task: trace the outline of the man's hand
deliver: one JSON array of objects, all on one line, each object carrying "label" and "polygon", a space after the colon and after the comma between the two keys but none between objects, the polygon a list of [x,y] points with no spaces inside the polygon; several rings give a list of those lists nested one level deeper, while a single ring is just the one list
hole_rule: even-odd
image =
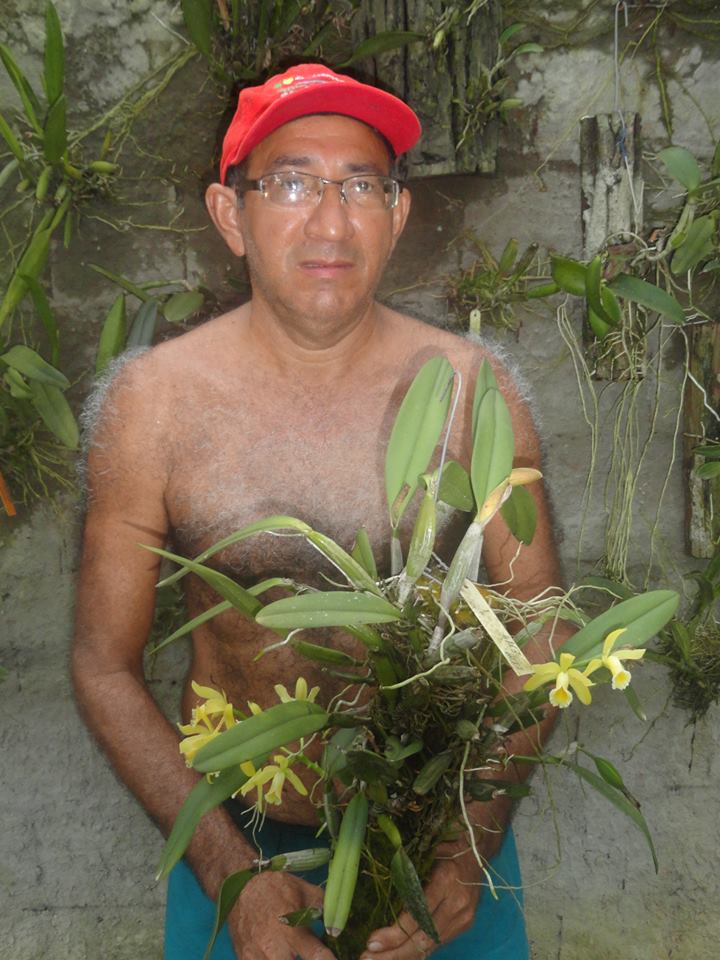
[{"label": "man's hand", "polygon": [[[446,943],[472,927],[482,889],[483,872],[465,842],[456,844],[446,844],[438,849],[438,857],[425,888],[426,899],[442,944]],[[409,913],[403,912],[394,925],[374,931],[368,938],[368,945],[360,960],[417,960],[430,955],[439,946],[420,928]],[[488,835],[490,851],[480,850],[484,857],[496,852],[497,839]]]},{"label": "man's hand", "polygon": [[292,927],[283,923],[280,918],[285,914],[308,907],[322,907],[323,891],[318,887],[292,875],[267,872],[255,877],[243,891],[229,918],[231,937],[238,960],[295,960],[298,956],[302,960],[334,960],[334,954],[306,927]]}]

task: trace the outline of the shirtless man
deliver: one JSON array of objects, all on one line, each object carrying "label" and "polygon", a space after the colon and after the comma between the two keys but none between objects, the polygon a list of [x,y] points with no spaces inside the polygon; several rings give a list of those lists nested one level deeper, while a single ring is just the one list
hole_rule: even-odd
[{"label": "shirtless man", "polygon": [[[383,307],[373,298],[383,270],[406,222],[410,193],[392,183],[392,155],[411,148],[420,132],[416,117],[403,102],[316,65],[305,65],[244,93],[224,145],[221,180],[207,190],[209,214],[234,255],[247,257],[252,284],[250,302],[127,363],[113,380],[89,445],[89,498],[77,611],[74,682],[85,719],[118,773],[165,834],[198,776],[185,766],[178,749],[178,732],[160,713],[143,680],[142,657],[152,620],[159,560],[137,544],[166,545],[189,557],[251,520],[278,513],[294,514],[349,548],[360,525],[368,529],[377,557],[388,555],[388,525],[383,483],[383,449],[400,400],[423,361],[442,352],[470,384],[485,352],[478,346]],[[231,702],[276,703],[272,684],[283,682],[292,689],[299,672],[327,698],[335,691],[321,671],[286,648],[254,664],[253,657],[268,641],[267,632],[229,611],[196,630],[181,711],[186,722],[196,701],[188,680],[225,690]],[[309,930],[280,924],[280,915],[322,901],[322,889],[292,874],[262,874],[248,884],[229,919],[225,956],[246,960],[331,960],[332,954]],[[223,807],[202,819],[181,869],[213,899],[226,875],[250,865],[257,853]],[[443,943],[436,956],[452,956],[446,943],[474,926],[482,876],[472,854],[439,860],[426,890]],[[276,574],[306,580],[318,575],[318,556],[301,539],[261,536],[214,559],[246,583]],[[543,492],[537,490],[538,534],[513,565],[512,591],[530,597],[559,579]],[[362,960],[415,960],[435,947],[407,916],[371,936]],[[479,927],[479,940],[491,944],[493,916],[506,947],[473,949],[472,956],[521,960],[527,949],[521,915],[509,920],[487,894],[486,915]],[[507,372],[492,360],[514,421],[518,465],[539,465],[539,445],[528,412]],[[487,530],[484,560],[491,582],[505,582],[517,546],[500,522]],[[500,799],[477,810],[478,844],[488,859],[499,849],[508,806]],[[312,824],[315,816],[307,799],[287,791],[272,816],[289,824]],[[192,575],[184,580],[190,617],[218,602],[213,592]],[[169,939],[166,957],[196,959],[189,932]],[[453,433],[457,439],[468,435],[469,390]],[[452,455],[467,462],[469,452],[458,439]],[[533,659],[548,659],[539,643],[527,651]],[[351,649],[350,638],[333,636],[333,643]],[[194,906],[179,912],[192,921]]]}]

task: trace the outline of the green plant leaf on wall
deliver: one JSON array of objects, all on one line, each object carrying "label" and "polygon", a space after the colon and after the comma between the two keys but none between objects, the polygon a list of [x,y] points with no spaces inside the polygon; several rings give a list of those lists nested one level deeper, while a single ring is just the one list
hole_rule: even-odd
[{"label": "green plant leaf on wall", "polygon": [[360,528],[357,532],[351,552],[352,559],[359,563],[375,582],[378,578],[378,572],[377,567],[368,533],[365,528]]},{"label": "green plant leaf on wall", "polygon": [[150,299],[143,303],[138,310],[131,327],[127,340],[127,348],[133,348],[151,346],[155,334],[159,304],[158,300]]},{"label": "green plant leaf on wall", "polygon": [[40,226],[33,235],[20,260],[17,269],[12,277],[0,306],[0,328],[24,297],[28,290],[26,277],[37,279],[44,268],[49,252],[49,248],[52,230],[46,227],[42,229],[42,220]]},{"label": "green plant leaf on wall", "polygon": [[67,144],[66,107],[65,97],[61,94],[54,102],[48,111],[43,134],[43,151],[48,162],[52,164],[57,163],[62,157],[65,152]]},{"label": "green plant leaf on wall", "polygon": [[338,66],[341,68],[345,68],[358,61],[367,57],[374,57],[385,52],[407,46],[409,44],[426,39],[423,34],[410,31],[388,31],[378,34],[360,43],[353,51],[350,57]]},{"label": "green plant leaf on wall", "polygon": [[17,64],[10,51],[5,45],[0,43],[0,58],[22,102],[24,113],[30,124],[38,135],[42,135],[42,128],[38,119],[41,112],[39,101],[26,77]]},{"label": "green plant leaf on wall", "polygon": [[36,310],[46,332],[50,346],[50,355],[52,366],[57,366],[59,359],[60,342],[59,329],[53,314],[45,291],[35,278],[24,275],[22,277],[32,297]]},{"label": "green plant leaf on wall", "polygon": [[473,436],[477,425],[478,410],[483,399],[488,390],[493,389],[499,389],[498,384],[491,365],[487,359],[484,359],[480,366],[476,380],[472,411],[472,426]]},{"label": "green plant leaf on wall", "polygon": [[96,356],[95,372],[97,376],[105,370],[109,362],[121,353],[125,346],[127,334],[125,312],[125,296],[121,293],[112,305],[101,330]]},{"label": "green plant leaf on wall", "polygon": [[10,368],[3,374],[3,380],[6,384],[13,398],[21,400],[33,400],[33,392],[24,377],[16,370]]},{"label": "green plant leaf on wall", "polygon": [[704,480],[711,479],[720,476],[720,461],[714,460],[704,464],[697,468],[694,472],[697,477]]},{"label": "green plant leaf on wall", "polygon": [[213,18],[210,0],[182,0],[181,5],[185,25],[191,40],[197,48],[206,58],[210,58],[212,54]]},{"label": "green plant leaf on wall", "polygon": [[585,276],[585,293],[589,307],[597,317],[612,327],[614,325],[613,319],[606,311],[602,296],[602,258],[598,255],[592,259],[587,268]]},{"label": "green plant leaf on wall", "polygon": [[708,214],[695,219],[690,226],[683,241],[674,252],[670,268],[675,275],[683,274],[697,266],[700,262],[711,254],[714,248],[713,240],[716,232],[717,218]]},{"label": "green plant leaf on wall", "polygon": [[12,347],[0,356],[1,360],[31,380],[56,386],[63,391],[71,385],[65,375],[48,363],[35,351],[25,345],[19,344]]},{"label": "green plant leaf on wall", "polygon": [[689,193],[693,191],[700,185],[702,178],[700,169],[693,155],[683,147],[671,146],[660,151],[658,157],[665,166],[669,174],[683,186]]},{"label": "green plant leaf on wall", "polygon": [[46,16],[45,20],[46,30],[44,66],[44,81],[46,94],[49,106],[53,104],[63,92],[65,59],[64,47],[61,26],[57,11],[52,2],[48,2],[46,9]]},{"label": "green plant leaf on wall", "polygon": [[65,447],[71,450],[76,450],[79,442],[79,432],[77,423],[63,392],[56,386],[35,380],[29,383],[32,394],[32,402],[47,427]]},{"label": "green plant leaf on wall", "polygon": [[198,291],[183,291],[173,295],[167,300],[163,306],[163,313],[166,320],[170,323],[179,323],[185,320],[202,308],[204,301],[204,297],[202,293]]},{"label": "green plant leaf on wall", "polygon": [[648,309],[663,315],[677,324],[682,324],[686,321],[683,309],[676,299],[662,289],[639,278],[626,274],[619,274],[609,285],[610,289],[622,298],[637,302],[644,306]]},{"label": "green plant leaf on wall", "polygon": [[11,152],[18,162],[25,162],[25,155],[22,146],[2,114],[0,114],[0,136],[2,136]]},{"label": "green plant leaf on wall", "polygon": [[508,500],[501,506],[501,513],[508,527],[515,538],[526,545],[530,545],[534,537],[537,519],[535,502],[531,494],[526,487],[515,486]]},{"label": "green plant leaf on wall", "polygon": [[560,289],[572,295],[584,297],[586,293],[586,282],[587,266],[577,261],[568,258],[557,256],[551,256],[551,276]]}]

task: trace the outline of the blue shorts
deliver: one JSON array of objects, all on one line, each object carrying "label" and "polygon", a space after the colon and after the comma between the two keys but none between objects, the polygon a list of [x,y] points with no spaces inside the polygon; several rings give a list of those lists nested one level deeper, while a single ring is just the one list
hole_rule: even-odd
[{"label": "blue shorts", "polygon": [[[433,960],[529,960],[529,947],[525,929],[520,872],[512,829],[508,829],[499,852],[491,861],[489,868],[497,889],[498,900],[484,889],[473,926],[451,942],[440,947],[432,954]],[[215,903],[207,897],[186,862],[181,860],[169,876],[166,914],[164,960],[202,960],[215,921]],[[323,841],[315,837],[315,828],[284,824],[267,819],[252,842],[262,849],[263,858],[279,853],[321,845]],[[210,960],[237,960],[227,929],[224,925],[217,939]],[[298,875],[309,882],[319,884],[326,880],[326,867]]]}]

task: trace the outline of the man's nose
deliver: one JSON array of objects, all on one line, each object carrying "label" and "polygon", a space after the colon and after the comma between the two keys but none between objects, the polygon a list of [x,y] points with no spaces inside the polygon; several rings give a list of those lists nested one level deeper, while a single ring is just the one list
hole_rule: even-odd
[{"label": "man's nose", "polygon": [[308,235],[319,238],[337,240],[346,239],[354,233],[348,202],[342,198],[341,185],[333,183],[326,183],[321,198],[308,217],[305,230]]}]

